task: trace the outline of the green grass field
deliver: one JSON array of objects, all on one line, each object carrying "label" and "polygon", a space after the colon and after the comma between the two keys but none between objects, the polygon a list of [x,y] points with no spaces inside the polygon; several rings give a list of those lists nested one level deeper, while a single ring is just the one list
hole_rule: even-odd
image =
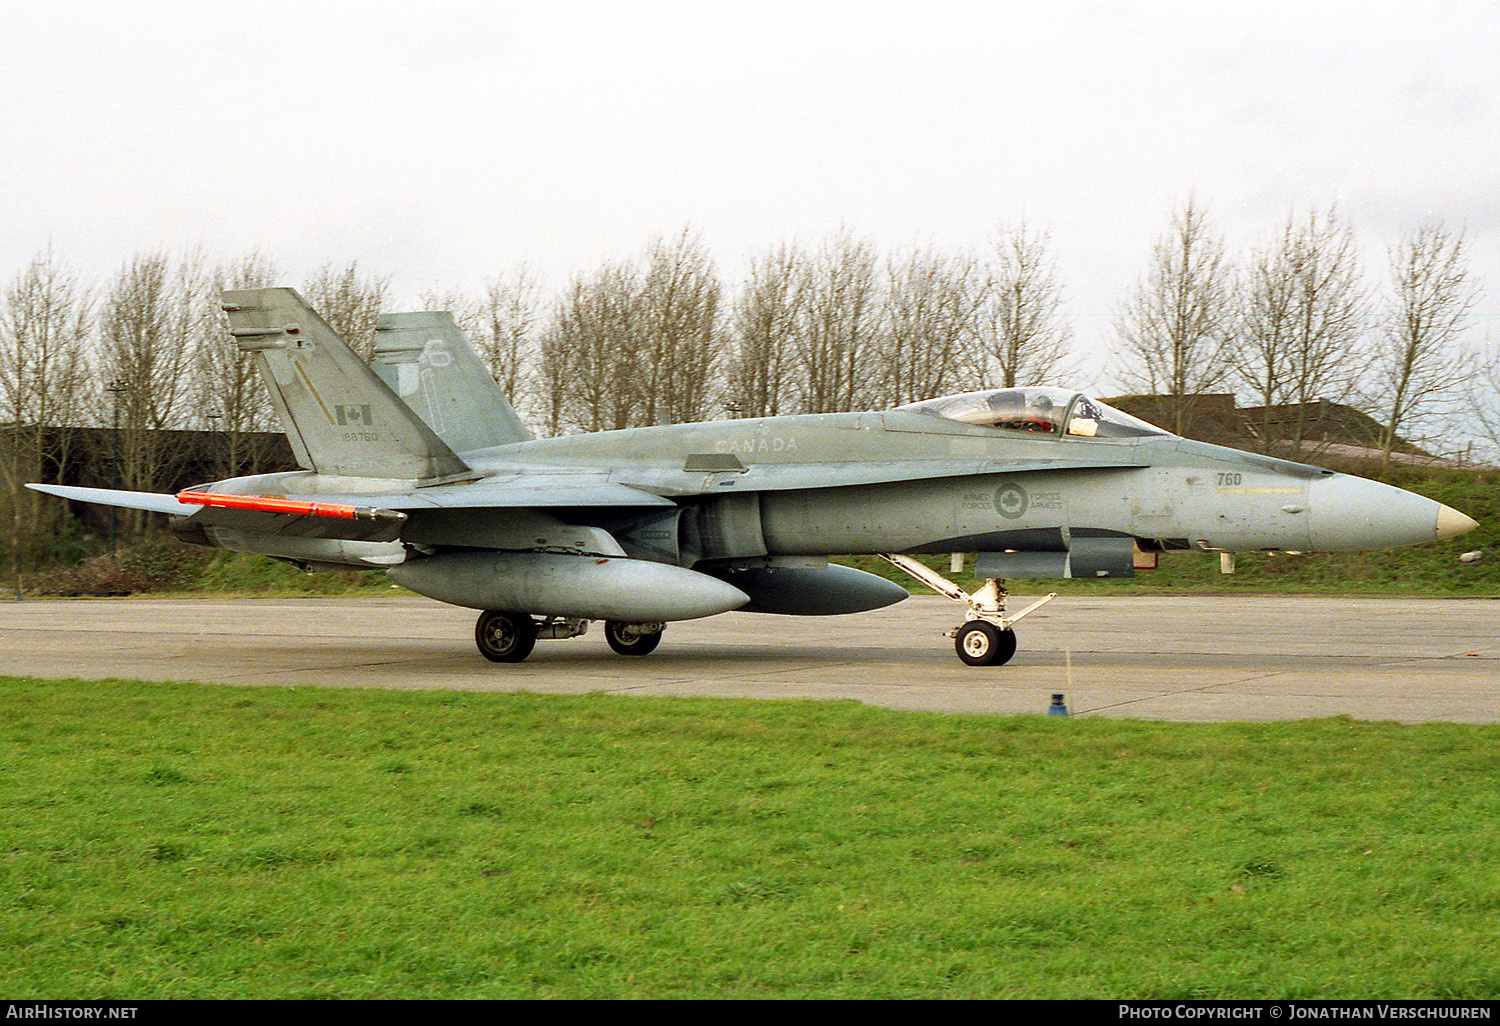
[{"label": "green grass field", "polygon": [[1198,725],[1040,717],[961,717],[886,711],[853,704],[397,692],[0,678],[0,988],[9,998],[617,998],[621,997],[1496,998],[1500,982],[1500,726],[1371,724],[1338,719],[1295,723]]}]

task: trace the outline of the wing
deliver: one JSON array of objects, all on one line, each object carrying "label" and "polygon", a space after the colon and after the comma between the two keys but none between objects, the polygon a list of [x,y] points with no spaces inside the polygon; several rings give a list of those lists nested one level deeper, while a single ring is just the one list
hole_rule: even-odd
[{"label": "wing", "polygon": [[[29,488],[66,499],[155,512],[186,518],[186,526],[227,528],[270,535],[362,541],[391,541],[400,537],[410,518],[451,520],[454,516],[493,520],[483,514],[493,512],[513,523],[511,539],[527,534],[554,535],[559,525],[551,511],[609,509],[619,511],[676,506],[670,499],[610,481],[604,474],[514,475],[508,480],[486,481],[483,486],[453,486],[365,493],[330,493],[313,496],[249,495],[203,489],[167,494],[30,483]],[[494,527],[477,529],[476,539]]]}]

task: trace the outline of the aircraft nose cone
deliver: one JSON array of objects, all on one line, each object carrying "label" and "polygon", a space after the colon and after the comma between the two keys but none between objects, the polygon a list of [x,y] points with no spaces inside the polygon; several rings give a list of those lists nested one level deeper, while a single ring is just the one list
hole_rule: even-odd
[{"label": "aircraft nose cone", "polygon": [[1313,550],[1318,551],[1343,551],[1377,549],[1426,543],[1455,536],[1478,526],[1471,518],[1438,502],[1402,489],[1357,477],[1339,474],[1311,482],[1308,489],[1308,502]]},{"label": "aircraft nose cone", "polygon": [[1436,540],[1442,540],[1466,533],[1478,527],[1477,521],[1450,507],[1439,504],[1436,520]]}]

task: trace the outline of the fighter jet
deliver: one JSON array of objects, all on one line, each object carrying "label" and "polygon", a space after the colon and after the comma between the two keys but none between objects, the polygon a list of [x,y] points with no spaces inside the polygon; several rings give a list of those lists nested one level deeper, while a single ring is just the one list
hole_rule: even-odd
[{"label": "fighter jet", "polygon": [[[883,577],[827,562],[830,554],[880,554],[963,607],[963,620],[950,632],[958,658],[970,665],[1003,665],[1016,651],[1015,623],[1053,596],[1010,615],[1003,581],[1016,578],[1128,578],[1163,550],[1334,552],[1418,544],[1452,537],[1478,526],[1466,515],[1409,491],[1320,468],[1183,439],[1078,392],[1052,387],[1002,388],[941,397],[881,411],[746,419],[641,428],[533,439],[446,313],[400,314],[381,319],[374,358],[368,365],[290,288],[223,293],[232,338],[257,364],[302,470],[213,482],[172,495],[33,484],[57,496],[167,513],[177,534],[196,543],[276,557],[311,568],[374,567],[420,595],[480,611],[474,635],[481,655],[497,663],[524,661],[538,640],[577,637],[598,620],[613,651],[639,657],[656,649],[668,623],[734,611],[829,616],[875,609],[908,597],[907,591]],[[950,574],[972,562],[979,589],[969,592],[915,557],[949,553]]]}]

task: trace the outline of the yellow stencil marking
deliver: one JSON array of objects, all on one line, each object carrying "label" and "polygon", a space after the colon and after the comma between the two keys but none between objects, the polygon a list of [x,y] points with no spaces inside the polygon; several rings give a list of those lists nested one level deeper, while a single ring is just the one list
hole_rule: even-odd
[{"label": "yellow stencil marking", "polygon": [[336,423],[333,415],[301,365],[294,363],[294,367],[308,389],[322,408],[331,425]]}]

